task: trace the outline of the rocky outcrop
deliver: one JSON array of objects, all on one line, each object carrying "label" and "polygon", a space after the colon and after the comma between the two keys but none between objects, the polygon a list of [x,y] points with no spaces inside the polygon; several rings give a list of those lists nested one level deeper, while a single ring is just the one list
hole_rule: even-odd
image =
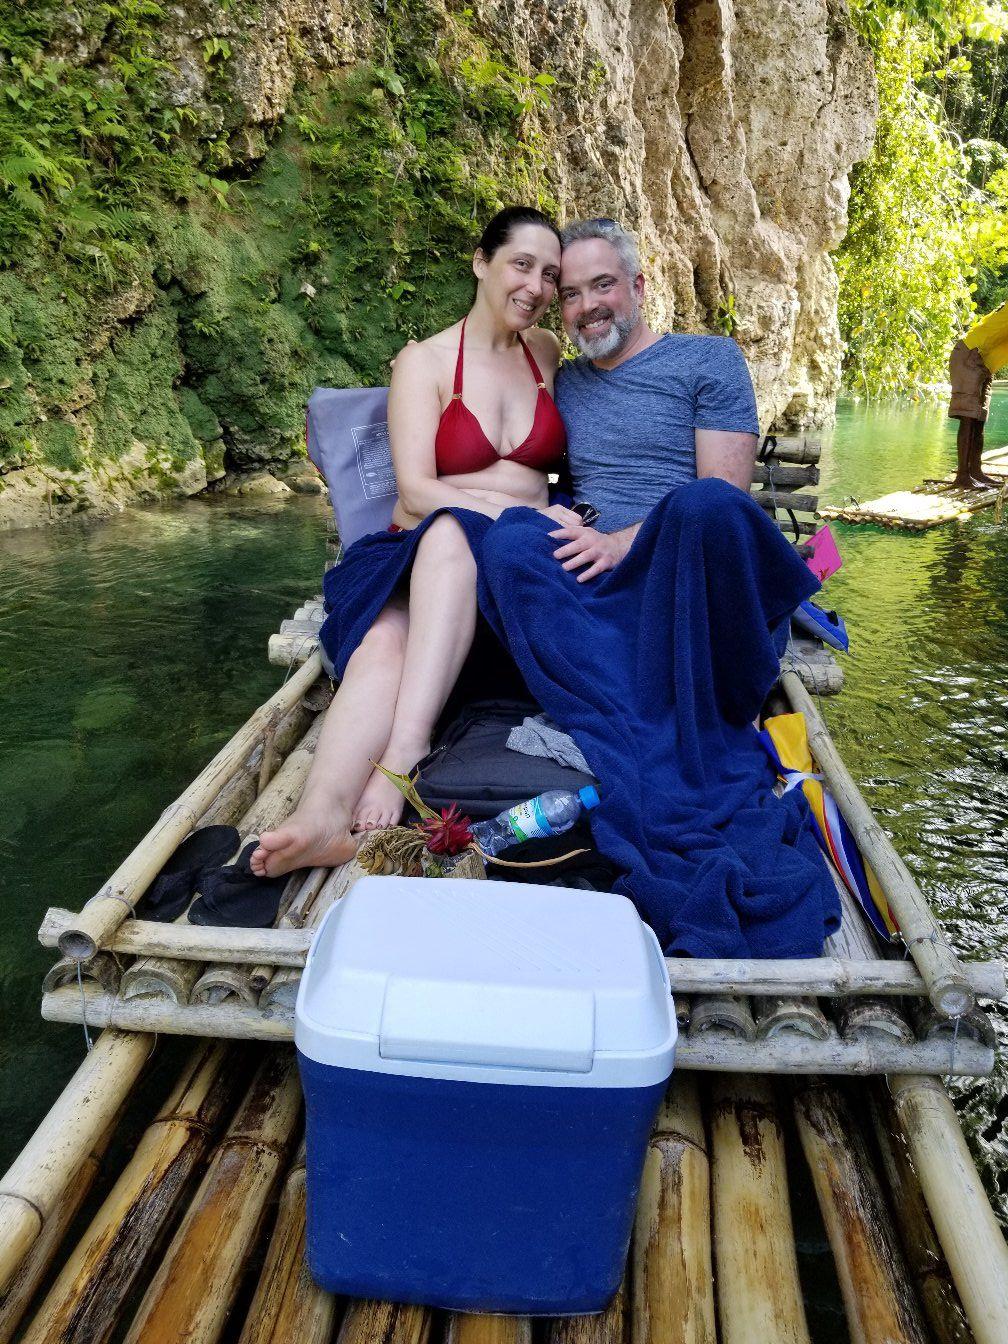
[{"label": "rocky outcrop", "polygon": [[[764,428],[830,424],[839,387],[841,346],[836,319],[837,281],[829,256],[845,235],[849,171],[871,149],[877,108],[871,54],[853,31],[844,0],[534,0],[517,7],[507,0],[486,0],[474,9],[476,21],[527,75],[544,70],[557,78],[549,109],[540,114],[543,162],[550,189],[565,216],[614,216],[639,233],[648,274],[651,318],[659,326],[734,333],[750,361]],[[212,110],[213,92],[199,48],[212,34],[230,38],[235,55],[227,70],[231,115],[238,111],[251,144],[283,114],[297,81],[360,59],[371,50],[381,21],[367,6],[347,0],[269,0],[252,28],[204,3],[180,5],[168,52],[182,73],[176,95]]]},{"label": "rocky outcrop", "polygon": [[839,386],[841,349],[836,320],[836,278],[829,255],[845,234],[849,170],[870,151],[877,112],[871,54],[853,33],[843,0],[555,0],[521,7],[520,18],[509,5],[488,6],[501,30],[519,41],[532,67],[567,71],[562,94],[553,102],[556,189],[566,214],[617,216],[641,235],[654,323],[695,331],[731,331],[751,363],[764,428],[829,424]]},{"label": "rocky outcrop", "polygon": [[[284,208],[309,189],[300,175],[312,129],[305,99],[342,84],[366,63],[380,84],[367,94],[377,110],[397,97],[391,25],[410,25],[408,43],[422,43],[429,69],[460,69],[466,50],[495,53],[488,76],[513,90],[542,72],[553,77],[548,103],[531,99],[512,152],[536,146],[531,159],[562,216],[616,216],[640,236],[654,326],[735,334],[751,364],[764,429],[828,424],[832,417],[841,366],[832,253],[845,232],[849,170],[870,151],[876,108],[871,57],[852,29],[844,0],[489,0],[466,6],[441,0],[262,0],[221,6],[208,0],[175,0],[150,39],[164,64],[163,100],[184,111],[192,143],[227,143],[231,163],[220,171],[250,184],[240,206],[215,225],[185,206],[162,215],[148,271],[92,308],[54,274],[0,277],[7,312],[30,311],[21,336],[0,326],[0,386],[15,400],[0,409],[0,528],[212,486],[231,489],[243,470],[282,476],[299,449],[303,398],[314,381],[340,385],[383,378],[401,317],[395,271],[329,274],[323,263],[333,216]],[[85,22],[68,6],[50,48],[66,61],[104,71],[106,37],[90,10]],[[439,280],[415,274],[406,288],[426,322],[452,319],[456,309],[442,264]],[[501,169],[501,143],[483,153],[470,121],[460,180],[474,184]],[[409,166],[406,138],[394,174]],[[461,249],[461,232],[441,256]],[[386,307],[367,304],[380,290]]]}]

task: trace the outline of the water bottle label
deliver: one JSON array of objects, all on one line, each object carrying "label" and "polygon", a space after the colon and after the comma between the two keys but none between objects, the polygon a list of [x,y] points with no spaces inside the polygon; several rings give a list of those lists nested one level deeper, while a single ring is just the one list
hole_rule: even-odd
[{"label": "water bottle label", "polygon": [[508,823],[518,842],[547,837],[552,834],[552,830],[538,798],[533,798],[509,810]]}]

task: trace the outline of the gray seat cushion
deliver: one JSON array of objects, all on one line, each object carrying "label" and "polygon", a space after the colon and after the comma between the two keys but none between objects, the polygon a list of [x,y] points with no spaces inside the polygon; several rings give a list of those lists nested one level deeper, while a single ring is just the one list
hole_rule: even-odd
[{"label": "gray seat cushion", "polygon": [[318,387],[308,401],[307,422],[307,455],[325,477],[341,542],[347,547],[366,534],[386,529],[390,524],[397,494],[387,429],[387,388],[359,388],[337,389]]}]

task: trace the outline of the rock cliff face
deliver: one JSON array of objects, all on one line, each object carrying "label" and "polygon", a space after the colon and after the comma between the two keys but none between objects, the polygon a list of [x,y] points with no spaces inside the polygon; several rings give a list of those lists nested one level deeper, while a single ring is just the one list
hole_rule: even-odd
[{"label": "rock cliff face", "polygon": [[[525,72],[548,71],[558,79],[548,112],[542,114],[545,173],[564,217],[612,216],[638,232],[648,267],[651,315],[656,324],[694,331],[730,330],[751,362],[763,426],[802,427],[831,423],[839,381],[840,345],[835,316],[836,278],[828,255],[844,238],[850,168],[871,150],[877,108],[871,55],[852,30],[843,0],[530,0],[485,0],[475,7],[478,19]],[[239,48],[228,80],[251,150],[284,113],[307,62],[315,74],[367,57],[375,43],[377,19],[360,4],[310,0],[270,0],[250,42]],[[173,10],[179,21],[168,51],[180,71],[177,98],[207,104],[206,74],[199,50],[208,33],[221,31],[218,7],[191,3]]]},{"label": "rock cliff face", "polygon": [[[876,96],[870,56],[851,28],[844,0],[530,0],[480,0],[465,8],[439,0],[262,0],[256,4],[176,0],[153,36],[165,66],[164,98],[187,115],[200,138],[227,137],[233,176],[261,182],[270,209],[283,199],[273,180],[304,193],[298,135],[313,139],[303,102],[367,65],[385,84],[369,96],[378,103],[398,97],[389,27],[394,12],[412,25],[434,72],[472,41],[501,55],[490,76],[517,88],[540,73],[553,77],[548,103],[530,100],[518,140],[534,143],[533,168],[563,217],[614,216],[639,234],[647,274],[649,315],[656,327],[734,333],[751,362],[763,429],[829,424],[839,383],[836,280],[829,254],[845,233],[849,169],[871,149]],[[249,240],[259,207],[255,203],[197,246],[185,223],[164,228],[149,271],[93,312],[53,387],[73,383],[72,393],[42,395],[40,377],[25,395],[43,421],[81,448],[79,460],[48,462],[33,448],[30,415],[22,414],[0,472],[0,525],[21,525],[167,493],[191,493],[224,474],[283,463],[295,449],[304,383],[374,379],[388,351],[359,358],[358,295],[308,265],[325,250],[327,222],[289,256],[276,250],[286,226],[279,214]],[[50,51],[72,64],[102,66],[102,31],[67,9]],[[478,186],[481,171],[494,174],[493,149],[484,167],[470,138],[460,172]],[[249,323],[228,369],[214,352],[239,321]],[[222,275],[248,282],[242,303],[228,308]],[[118,434],[117,463],[98,468],[109,423]],[[426,265],[405,288],[405,302],[425,300]],[[442,316],[432,297],[418,322]],[[392,328],[400,315],[395,305],[377,323]],[[34,377],[27,353],[14,380]],[[398,303],[394,269],[382,282]],[[441,302],[458,306],[441,284]]]},{"label": "rock cliff face", "polygon": [[762,426],[804,427],[831,423],[839,382],[840,346],[835,317],[836,279],[829,255],[845,232],[849,170],[870,151],[877,111],[871,57],[852,31],[843,0],[565,0],[525,7],[518,36],[534,65],[571,71],[563,96],[555,100],[556,183],[566,213],[616,216],[639,232],[647,261],[654,323],[695,331],[730,330],[746,352],[756,383]]}]

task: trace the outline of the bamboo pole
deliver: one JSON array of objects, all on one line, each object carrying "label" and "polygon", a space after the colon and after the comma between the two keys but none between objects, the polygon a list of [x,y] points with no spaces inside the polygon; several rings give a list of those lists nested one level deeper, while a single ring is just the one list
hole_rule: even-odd
[{"label": "bamboo pole", "polygon": [[[121,956],[152,956],[203,962],[229,957],[238,962],[253,966],[265,962],[275,966],[303,967],[312,932],[302,928],[265,929],[221,928],[138,920],[130,920],[117,931],[112,940],[113,949]],[[47,912],[39,932],[39,941],[44,947],[56,947],[61,930],[75,917],[73,912],[52,908]]]},{"label": "bamboo pole", "polygon": [[818,463],[821,455],[821,442],[817,440],[812,440],[802,437],[787,437],[774,435],[776,442],[772,452],[771,459],[792,463]]},{"label": "bamboo pole", "polygon": [[106,993],[117,993],[121,981],[122,965],[116,954],[108,951],[101,951],[83,963],[70,958],[61,958],[50,967],[43,979],[43,988],[46,992],[69,984],[78,985],[78,978]]},{"label": "bamboo pole", "polygon": [[275,713],[293,707],[322,671],[320,656],[316,653],[267,701],[262,704],[162,816],[81,912],[75,928],[66,932],[59,948],[63,954],[83,961],[94,954],[124,920],[171,854],[212,802],[223,786],[241,770],[249,750],[256,745]]},{"label": "bamboo pole", "polygon": [[753,1006],[758,1038],[769,1039],[784,1031],[795,1032],[816,1041],[827,1041],[831,1035],[831,1027],[813,999],[787,996],[783,997],[768,997],[757,1000]]},{"label": "bamboo pole", "polygon": [[[291,752],[267,787],[241,819],[237,827],[242,837],[238,848],[240,853],[250,835],[277,825],[288,816],[298,800],[313,759],[315,745],[322,727],[322,717],[316,717],[296,748]],[[145,958],[128,967],[122,977],[120,994],[126,999],[155,998],[165,997],[178,1004],[188,1003],[204,968],[199,964],[155,958]],[[175,923],[180,924],[187,922],[183,914]]]},{"label": "bamboo pole", "polygon": [[[216,824],[232,824],[252,807],[260,791],[258,787],[266,745],[262,741],[251,752],[244,766],[221,790],[213,802],[197,823],[200,827]],[[280,719],[274,732],[273,743],[277,759],[285,758],[306,732],[317,712],[309,703],[313,693],[319,683],[315,683]]]},{"label": "bamboo pole", "polygon": [[[946,1040],[917,1041],[909,1045],[881,1037],[844,1041],[834,1038],[819,1042],[790,1031],[764,1040],[747,1041],[713,1030],[679,1038],[676,1055],[677,1069],[728,1072],[866,1075],[900,1072],[971,1077],[987,1076],[994,1068],[994,1051],[978,1041],[961,1040],[953,1046]],[[255,1007],[231,1001],[215,1005],[179,1005],[162,998],[124,1000],[85,989],[83,997],[77,987],[65,987],[42,996],[41,1014],[46,1021],[86,1024],[94,1028],[114,1026],[129,1031],[145,1031],[176,1035],[203,1035],[226,1039],[255,1039],[277,1042],[293,1039],[293,1013],[300,973],[292,969],[278,970]]]},{"label": "bamboo pole", "polygon": [[789,465],[773,462],[769,464],[756,464],[752,476],[752,485],[772,485],[776,488],[790,489],[797,486],[814,485],[819,484],[820,476],[818,466],[814,463]]},{"label": "bamboo pole", "polygon": [[215,1132],[220,1128],[240,1080],[248,1075],[245,1054],[219,1044],[205,1043],[194,1050],[164,1107],[144,1132],[129,1162],[62,1269],[20,1344],[104,1344],[118,1323],[124,1303],[150,1265],[181,1200],[190,1192],[192,1178],[201,1166]]},{"label": "bamboo pole", "polygon": [[[737,959],[666,959],[674,994],[717,994],[786,997],[802,994],[817,997],[880,996],[884,997],[927,996],[929,990],[910,961],[848,960],[831,956],[817,959],[768,961]],[[312,936],[304,918],[331,870],[314,869],[277,929],[215,928],[136,919],[125,922],[110,940],[109,950],[120,956],[159,956],[204,962],[229,959],[245,965],[302,968]],[[963,969],[973,993],[979,998],[998,999],[1007,996],[1004,961],[966,962]],[[55,906],[47,911],[37,937],[42,946],[57,948],[60,935],[76,920],[76,913]],[[316,893],[306,901],[306,891]]]},{"label": "bamboo pole", "polygon": [[788,1197],[783,1138],[776,1105],[769,1085],[762,1080],[734,1077],[717,1080],[712,1088],[711,1116],[713,1225],[717,1280],[717,1302],[722,1344],[810,1344],[803,1306]]},{"label": "bamboo pole", "polygon": [[881,1173],[886,1183],[900,1238],[914,1282],[936,1344],[974,1344],[974,1339],[952,1281],[949,1267],[937,1238],[917,1176],[910,1159],[907,1143],[896,1115],[888,1090],[881,1083],[870,1087],[868,1093],[869,1110],[881,1161]]},{"label": "bamboo pole", "polygon": [[311,1278],[305,1259],[306,1231],[306,1196],[305,1150],[303,1141],[285,1182],[266,1257],[238,1344],[330,1344],[336,1313],[336,1298],[318,1287]]},{"label": "bamboo pole", "polygon": [[[45,1021],[79,1023],[85,1019],[90,1027],[116,1027],[125,1032],[148,1032],[171,1035],[201,1036],[227,1040],[258,1040],[275,1043],[289,1042],[294,1039],[292,1015],[267,1015],[259,1008],[233,1003],[217,1005],[178,1005],[164,998],[123,999],[85,991],[83,1008],[80,993],[76,988],[63,988],[42,996],[41,1015]],[[0,1212],[4,1206],[0,1196]]]},{"label": "bamboo pole", "polygon": [[40,1234],[12,1280],[8,1290],[0,1302],[0,1344],[9,1344],[39,1287],[47,1275],[70,1227],[89,1193],[100,1170],[104,1156],[118,1122],[118,1115],[107,1128],[69,1181],[52,1213],[46,1220]]},{"label": "bamboo pole", "polygon": [[119,1110],[153,1050],[154,1038],[149,1035],[126,1035],[115,1031],[102,1033],[31,1138],[0,1181],[0,1293],[4,1292],[40,1233],[47,1218],[54,1213],[70,1181]]},{"label": "bamboo pole", "polygon": [[[927,988],[912,962],[904,959],[898,962],[881,960],[877,941],[859,904],[850,893],[832,864],[828,865],[840,898],[842,913],[840,928],[826,941],[826,950],[833,956],[855,959],[877,968],[886,976],[890,967],[899,966],[903,972],[911,974],[915,987],[911,995],[927,996]],[[832,1005],[832,1015],[843,1039],[852,1041],[860,1039],[889,1038],[909,1045],[917,1037],[899,1010],[901,1005],[886,1001],[886,992],[872,984],[870,991]],[[1000,978],[1004,968],[995,963],[991,966],[993,977],[988,987],[996,998],[1000,989]],[[971,976],[971,984],[978,997],[986,991]],[[871,984],[870,970],[865,982]]]},{"label": "bamboo pole", "polygon": [[286,1049],[268,1052],[221,1145],[217,1149],[191,1205],[146,1292],[125,1339],[125,1344],[164,1344],[184,1340],[188,1344],[215,1344],[231,1309],[246,1260],[256,1242],[266,1205],[283,1171],[302,1101],[293,1051]]},{"label": "bamboo pole", "polygon": [[[190,1002],[218,1004],[234,998],[241,1002],[256,1004],[262,985],[254,987],[251,981],[255,968],[249,969],[246,963],[230,957],[230,952],[224,951],[228,961],[214,961],[207,965],[194,986],[190,996]],[[283,927],[287,909],[298,892],[304,879],[304,870],[292,872],[281,895],[274,925],[269,931],[276,932]]]},{"label": "bamboo pole", "polygon": [[[260,744],[254,749],[243,767],[220,791],[205,813],[199,818],[194,829],[215,825],[231,825],[254,804],[257,794],[256,781],[263,749]],[[44,990],[57,988],[64,984],[76,983],[79,967],[83,976],[98,984],[107,992],[114,993],[119,986],[123,968],[111,953],[103,951],[83,962],[70,957],[60,958],[48,972],[43,985]],[[312,711],[305,707],[304,698],[291,707],[281,720],[275,735],[275,746],[279,755],[285,756],[304,733],[312,719]],[[177,981],[168,986],[172,994],[184,1001],[190,989],[188,984]],[[58,931],[61,935],[76,926],[78,913],[66,911],[64,922]],[[164,988],[152,980],[146,987],[136,986],[143,992],[164,992]]]},{"label": "bamboo pole", "polygon": [[781,491],[771,491],[767,488],[753,493],[752,497],[761,507],[769,511],[779,509],[790,509],[795,512],[814,513],[818,505],[818,496],[813,494]]},{"label": "bamboo pole", "polygon": [[[701,1040],[709,1034],[713,1037],[751,1042],[756,1038],[755,1022],[748,1002],[744,997],[724,995],[713,997],[700,997],[693,1000],[691,1010],[689,1040]],[[684,1045],[680,1040],[679,1049]]]},{"label": "bamboo pole", "polygon": [[[329,877],[331,869],[316,867],[310,871],[301,884],[293,899],[287,906],[278,922],[277,928],[271,932],[282,934],[295,931],[310,943],[311,933],[305,931],[304,926]],[[261,961],[249,971],[247,981],[254,1002],[258,1003],[261,994],[272,978],[275,969],[273,965]]]},{"label": "bamboo pole", "polygon": [[851,1344],[929,1344],[910,1281],[910,1276],[890,1220],[890,1215],[851,1110],[835,1088],[814,1082],[798,1088],[794,1100],[795,1118],[833,1254],[845,1307]]},{"label": "bamboo pole", "polygon": [[895,1107],[939,1239],[964,1308],[978,1344],[1003,1344],[1008,1338],[1008,1246],[989,1203],[947,1092],[938,1079],[895,1076],[889,1080]]},{"label": "bamboo pole", "polygon": [[905,1018],[878,998],[850,999],[840,1001],[835,1015],[841,1035],[845,1040],[854,1041],[859,1039],[885,1037],[906,1045],[912,1044],[916,1038]]},{"label": "bamboo pole", "polygon": [[832,1074],[858,1076],[901,1072],[900,1060],[912,1060],[911,1072],[936,1076],[949,1075],[969,1077],[985,1076],[993,1070],[995,1057],[992,1049],[974,1041],[960,1041],[952,1051],[947,1043],[939,1041],[917,1041],[907,1046],[886,1038],[817,1041],[786,1032],[771,1039],[749,1042],[734,1040],[719,1033],[705,1033],[696,1038],[692,1032],[684,1041],[681,1037],[676,1047],[676,1066],[681,1069],[721,1072],[748,1072],[766,1074]]},{"label": "bamboo pole", "polygon": [[459,1313],[449,1313],[445,1334],[445,1344],[532,1344],[532,1330],[530,1318],[524,1316]]},{"label": "bamboo pole", "polygon": [[962,1016],[974,1006],[975,997],[961,963],[948,944],[916,882],[861,795],[846,768],[815,705],[794,671],[783,671],[780,682],[794,710],[804,715],[810,750],[867,860],[871,864],[890,904],[909,951],[928,988],[932,1003],[948,1017]]},{"label": "bamboo pole", "polygon": [[628,1344],[627,1284],[625,1277],[612,1301],[601,1313],[554,1318],[549,1329],[548,1344]]},{"label": "bamboo pole", "polygon": [[634,1232],[632,1259],[631,1339],[634,1344],[716,1344],[711,1239],[709,1158],[696,1080],[677,1072],[673,1075],[650,1140],[643,1171]]},{"label": "bamboo pole", "polygon": [[348,1304],[335,1344],[410,1344],[427,1344],[431,1330],[431,1313],[426,1307],[367,1300],[352,1300]]},{"label": "bamboo pole", "polygon": [[[259,996],[259,1009],[269,1017],[292,1018],[301,977],[301,968],[281,968],[274,971]],[[331,871],[305,917],[305,932],[313,933],[329,908],[345,895],[363,873],[354,858]]]},{"label": "bamboo pole", "polygon": [[270,635],[268,642],[267,659],[270,665],[288,667],[304,664],[310,658],[319,657],[317,632],[309,634],[303,633],[291,634],[277,632]]}]

